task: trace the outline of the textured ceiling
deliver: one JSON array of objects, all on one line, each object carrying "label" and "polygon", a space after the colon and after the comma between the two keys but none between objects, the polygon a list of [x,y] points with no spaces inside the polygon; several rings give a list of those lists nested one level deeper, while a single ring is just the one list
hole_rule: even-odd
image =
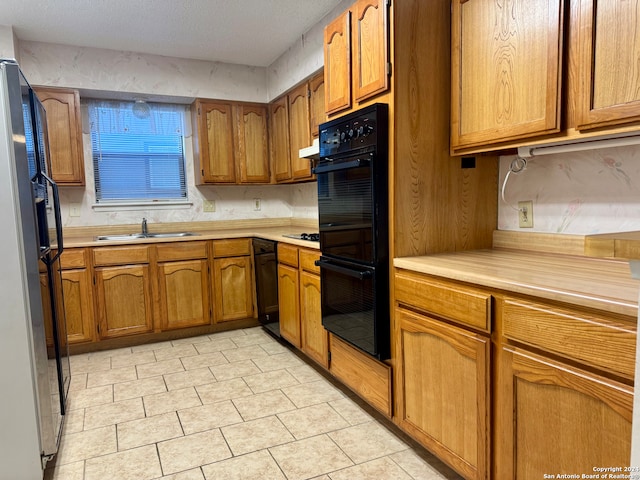
[{"label": "textured ceiling", "polygon": [[31,0],[3,0],[0,16],[0,24],[12,26],[19,40],[23,40],[110,49],[257,66],[268,66],[337,5],[341,0]]}]

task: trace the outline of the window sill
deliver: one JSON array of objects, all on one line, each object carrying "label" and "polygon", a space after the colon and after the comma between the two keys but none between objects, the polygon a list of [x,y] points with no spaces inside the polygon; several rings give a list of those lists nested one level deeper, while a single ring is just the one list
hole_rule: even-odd
[{"label": "window sill", "polygon": [[94,204],[92,208],[97,211],[104,211],[108,212],[113,211],[126,211],[145,210],[188,209],[193,206],[193,202],[187,201],[170,201],[166,202],[119,202]]}]

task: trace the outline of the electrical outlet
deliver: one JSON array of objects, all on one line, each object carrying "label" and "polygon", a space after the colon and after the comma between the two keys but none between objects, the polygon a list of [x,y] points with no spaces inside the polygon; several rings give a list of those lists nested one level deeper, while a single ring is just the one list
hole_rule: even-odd
[{"label": "electrical outlet", "polygon": [[261,199],[257,198],[255,198],[254,201],[254,211],[260,211],[261,209]]},{"label": "electrical outlet", "polygon": [[204,200],[203,203],[203,211],[206,212],[214,212],[216,211],[215,200]]},{"label": "electrical outlet", "polygon": [[519,201],[518,204],[519,228],[533,228],[533,201]]},{"label": "electrical outlet", "polygon": [[82,204],[76,203],[71,203],[70,206],[70,214],[69,212],[70,217],[80,217],[81,205]]}]

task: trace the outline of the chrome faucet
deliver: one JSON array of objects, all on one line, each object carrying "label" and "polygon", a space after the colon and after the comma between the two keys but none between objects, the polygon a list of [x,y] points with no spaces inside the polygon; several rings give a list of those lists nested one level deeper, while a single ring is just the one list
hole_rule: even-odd
[{"label": "chrome faucet", "polygon": [[147,219],[145,218],[142,219],[142,224],[141,229],[142,227],[142,233],[143,235],[147,235],[148,234]]}]

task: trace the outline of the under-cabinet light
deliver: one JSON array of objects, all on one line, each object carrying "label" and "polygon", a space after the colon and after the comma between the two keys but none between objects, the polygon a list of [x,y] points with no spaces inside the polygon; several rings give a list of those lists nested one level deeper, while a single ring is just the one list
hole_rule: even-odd
[{"label": "under-cabinet light", "polygon": [[530,146],[518,147],[518,156],[522,158],[526,158],[538,156],[588,150],[636,145],[640,145],[640,135],[635,134],[629,136],[609,138],[601,138],[573,143],[539,146]]}]

